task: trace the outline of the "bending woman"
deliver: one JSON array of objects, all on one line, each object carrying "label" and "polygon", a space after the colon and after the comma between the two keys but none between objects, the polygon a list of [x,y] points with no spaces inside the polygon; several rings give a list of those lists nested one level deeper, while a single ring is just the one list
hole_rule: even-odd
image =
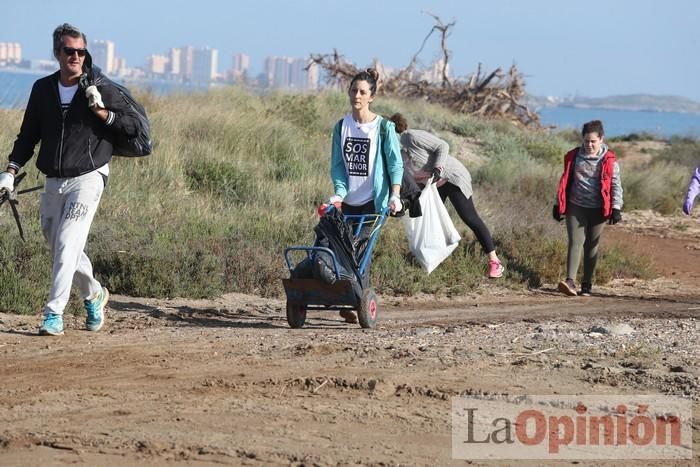
[{"label": "bending woman", "polygon": [[443,202],[447,199],[451,201],[461,219],[474,233],[482,248],[489,258],[488,277],[497,279],[503,275],[504,268],[495,251],[495,246],[490,232],[476,211],[473,201],[473,194],[470,174],[463,164],[453,157],[449,156],[449,145],[445,141],[426,131],[415,129],[408,129],[407,121],[399,112],[389,118],[396,124],[396,130],[400,135],[400,141],[402,148],[402,155],[407,175],[414,179],[419,185],[424,186],[432,175],[433,183],[437,183],[438,191]]}]

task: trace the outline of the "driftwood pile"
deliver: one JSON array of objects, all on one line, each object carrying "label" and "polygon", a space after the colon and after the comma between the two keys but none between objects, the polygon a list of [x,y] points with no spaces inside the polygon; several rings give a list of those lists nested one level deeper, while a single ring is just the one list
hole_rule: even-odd
[{"label": "driftwood pile", "polygon": [[[430,102],[437,103],[461,113],[489,118],[507,119],[520,126],[541,127],[539,115],[520,102],[526,96],[524,77],[513,64],[505,74],[500,67],[489,73],[484,72],[479,64],[477,71],[465,79],[450,79],[448,75],[448,64],[451,53],[446,46],[446,39],[449,35],[449,30],[456,22],[445,24],[436,15],[432,15],[436,22],[420,48],[408,66],[391,75],[381,74],[378,92],[386,95],[414,99],[422,99]],[[337,86],[346,90],[353,76],[361,70],[344,59],[335,49],[332,54],[310,54],[310,64],[315,63],[326,71],[327,84]],[[437,81],[430,81],[421,78],[416,66],[417,58],[430,35],[436,31],[440,31],[443,56],[440,62],[441,66],[441,79]]]}]

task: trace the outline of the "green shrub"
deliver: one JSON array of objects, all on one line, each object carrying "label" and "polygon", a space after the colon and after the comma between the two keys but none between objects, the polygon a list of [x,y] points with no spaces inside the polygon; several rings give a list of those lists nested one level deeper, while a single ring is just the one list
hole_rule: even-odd
[{"label": "green shrub", "polygon": [[[677,164],[685,167],[689,169],[695,168],[700,162],[700,142],[698,139],[686,137],[675,137],[670,140],[671,144],[663,150],[655,158],[654,160]],[[690,172],[686,177],[690,178]]]},{"label": "green shrub", "polygon": [[533,160],[523,147],[517,146],[513,147],[506,144],[496,150],[498,154],[491,158],[488,164],[481,167],[473,174],[475,184],[489,187],[494,192],[497,188],[499,197],[504,196],[519,199],[530,199],[534,202],[547,202],[552,199],[552,194],[556,188],[555,183],[556,169],[541,164]]},{"label": "green shrub", "polygon": [[525,150],[534,160],[553,165],[561,165],[564,155],[570,148],[566,142],[557,138],[547,137],[541,134],[535,134],[525,138]]},{"label": "green shrub", "polygon": [[[456,250],[428,276],[408,250],[403,226],[392,220],[383,232],[376,248],[372,266],[372,282],[378,285],[379,292],[406,295],[425,293],[447,296],[464,294],[475,287],[484,278],[485,264],[485,257],[481,256],[480,246],[463,234],[464,238]],[[461,232],[463,225],[455,224]]]},{"label": "green shrub", "polygon": [[537,229],[524,229],[514,231],[502,238],[500,242],[502,254],[506,259],[510,274],[519,277],[520,281],[525,283],[530,287],[539,287],[545,283],[554,283],[565,275],[566,243],[558,239],[546,238],[537,234]]},{"label": "green shrub", "polygon": [[604,284],[613,279],[626,278],[630,278],[649,279],[654,277],[654,270],[653,265],[650,259],[639,256],[623,246],[615,245],[615,247],[602,249],[599,254],[599,258],[596,268],[594,280],[598,283]]},{"label": "green shrub", "polygon": [[2,227],[9,234],[0,236],[0,310],[9,311],[26,314],[40,312],[48,294],[51,265],[51,259],[42,240],[37,235],[28,235],[28,242],[20,242],[13,226],[5,222]]},{"label": "green shrub", "polygon": [[297,129],[310,133],[318,131],[318,122],[322,119],[318,107],[318,102],[319,98],[314,95],[303,94],[299,95],[276,95],[271,103],[272,108],[268,111],[268,115],[276,118],[285,119],[297,127]]},{"label": "green shrub", "polygon": [[569,148],[577,146],[581,144],[582,139],[580,129],[564,129],[566,130],[555,131],[554,135],[566,142],[569,146]]},{"label": "green shrub", "polygon": [[191,190],[221,197],[226,202],[238,204],[244,204],[256,197],[257,189],[251,175],[235,165],[223,162],[211,162],[200,158],[190,161],[185,172],[187,179],[188,185]]},{"label": "green shrub", "polygon": [[624,210],[645,209],[653,209],[663,214],[670,214],[679,210],[681,197],[687,185],[688,171],[678,165],[669,163],[658,163],[642,171],[628,171],[621,174],[624,197]]},{"label": "green shrub", "polygon": [[609,138],[607,138],[609,142],[615,142],[619,141],[624,142],[653,141],[659,141],[660,139],[658,136],[650,132],[644,131],[639,133],[631,133],[626,135],[622,135]]},{"label": "green shrub", "polygon": [[185,250],[172,248],[171,250],[151,249],[147,252],[138,254],[111,252],[107,256],[96,255],[93,261],[98,278],[109,290],[134,296],[151,297],[172,297],[176,296],[209,297],[222,293],[224,290],[219,259],[195,243],[187,245],[190,249]]}]

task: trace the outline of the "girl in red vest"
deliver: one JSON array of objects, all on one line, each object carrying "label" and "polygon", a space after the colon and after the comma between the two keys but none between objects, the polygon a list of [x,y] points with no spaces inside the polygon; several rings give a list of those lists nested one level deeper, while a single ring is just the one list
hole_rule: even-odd
[{"label": "girl in red vest", "polygon": [[[565,215],[568,236],[567,277],[558,284],[558,290],[569,296],[590,296],[600,239],[605,223],[616,224],[622,220],[623,191],[620,178],[620,171],[615,155],[604,142],[604,131],[602,121],[594,120],[582,125],[582,145],[568,152],[564,158],[564,170],[559,185],[557,201],[553,208],[554,220],[561,221]],[[584,257],[584,265],[581,289],[578,293],[574,281],[579,266],[582,250]]]}]

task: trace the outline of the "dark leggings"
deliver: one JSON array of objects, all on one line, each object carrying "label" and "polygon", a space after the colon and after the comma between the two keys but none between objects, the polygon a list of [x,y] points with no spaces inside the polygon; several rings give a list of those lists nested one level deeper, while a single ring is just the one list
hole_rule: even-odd
[{"label": "dark leggings", "polygon": [[442,186],[437,188],[443,204],[448,197],[463,222],[472,230],[485,253],[489,253],[495,250],[493,239],[487,227],[477,213],[474,206],[472,197],[467,198],[457,186],[447,182]]},{"label": "dark leggings", "polygon": [[584,259],[584,264],[582,282],[590,284],[596,267],[600,238],[606,221],[601,208],[586,208],[570,203],[567,205],[566,220],[568,237],[567,268],[567,278],[575,279],[580,262],[582,251]]}]

